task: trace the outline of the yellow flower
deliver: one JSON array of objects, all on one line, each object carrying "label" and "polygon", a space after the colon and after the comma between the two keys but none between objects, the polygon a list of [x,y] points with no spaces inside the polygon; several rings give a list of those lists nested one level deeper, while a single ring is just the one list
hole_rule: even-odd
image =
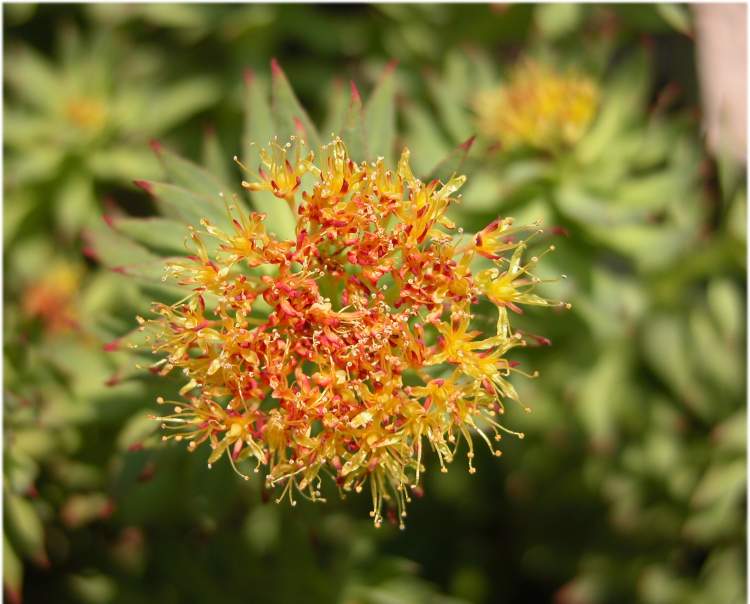
[{"label": "yellow flower", "polygon": [[524,145],[543,150],[554,152],[565,146],[572,146],[584,135],[594,116],[599,102],[599,90],[593,81],[583,75],[575,73],[560,74],[550,67],[527,59],[513,70],[507,84],[494,89],[482,91],[477,96],[474,103],[479,119],[480,130],[489,138],[495,139],[508,148]]},{"label": "yellow flower", "polygon": [[[184,401],[158,402],[173,405],[173,412],[159,418],[171,433],[164,437],[187,442],[191,451],[206,442],[211,448],[209,465],[225,455],[238,473],[247,479],[243,464],[253,459],[256,473],[263,469],[269,486],[279,485],[294,506],[296,492],[312,500],[321,500],[322,477],[329,474],[342,493],[370,488],[374,524],[381,525],[384,505],[389,507],[402,527],[410,490],[419,486],[425,444],[434,450],[444,471],[463,440],[467,443],[469,472],[473,472],[473,435],[478,435],[499,455],[488,435],[515,434],[497,421],[505,399],[519,400],[507,377],[517,366],[506,354],[525,343],[521,334],[513,332],[506,317],[491,335],[472,329],[472,309],[483,296],[496,304],[501,314],[522,304],[553,304],[531,293],[536,281],[530,272],[536,259],[521,265],[525,242],[509,240],[510,220],[480,237],[465,238],[444,215],[466,177],[424,183],[413,176],[405,149],[395,170],[382,161],[355,163],[341,139],[335,138],[315,155],[296,139],[293,161],[288,156],[291,147],[274,143],[262,155],[264,166],[258,180],[242,183],[249,190],[268,190],[291,205],[297,220],[295,241],[282,241],[265,231],[263,215],[228,206],[233,232],[226,233],[205,220],[191,234],[195,254],[169,264],[167,270],[186,289],[187,297],[174,305],[154,304],[155,320],[144,323],[154,351],[164,357],[153,367],[162,375],[178,369],[188,380],[181,392]],[[480,254],[495,262],[494,273],[474,273],[471,266]]]}]

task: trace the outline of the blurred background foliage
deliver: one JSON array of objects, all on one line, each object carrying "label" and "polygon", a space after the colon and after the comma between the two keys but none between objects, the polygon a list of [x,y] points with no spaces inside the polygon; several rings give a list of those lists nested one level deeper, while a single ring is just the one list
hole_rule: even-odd
[{"label": "blurred background foliage", "polygon": [[[4,5],[4,587],[10,602],[335,602],[365,604],[427,602],[728,603],[745,601],[746,415],[746,209],[744,160],[706,149],[702,132],[693,14],[682,5],[260,5],[140,4]],[[470,177],[454,217],[469,232],[498,216],[543,220],[559,235],[545,271],[569,278],[548,284],[548,292],[574,303],[571,313],[527,313],[522,328],[551,337],[553,347],[524,351],[522,360],[541,371],[541,378],[516,383],[534,413],[512,412],[511,424],[528,438],[507,443],[502,460],[478,452],[478,474],[427,472],[424,497],[412,504],[407,530],[373,529],[360,499],[276,507],[258,481],[241,482],[226,463],[207,471],[204,458],[161,443],[148,414],[165,385],[128,365],[126,352],[104,351],[106,343],[132,326],[134,314],[147,308],[149,295],[123,276],[103,269],[92,256],[87,233],[107,213],[152,216],[156,208],[131,182],[161,173],[148,142],[156,137],[183,155],[239,179],[230,158],[243,144],[243,74],[249,69],[263,82],[270,57],[278,57],[303,104],[326,134],[325,116],[348,102],[348,79],[369,92],[387,62],[397,59],[398,142],[410,146],[415,167],[425,172],[460,143],[477,134],[463,168]],[[562,73],[579,73],[596,83],[598,98],[591,124],[577,140],[550,149],[502,145],[477,122],[477,95],[512,81],[514,66],[530,58]]]}]

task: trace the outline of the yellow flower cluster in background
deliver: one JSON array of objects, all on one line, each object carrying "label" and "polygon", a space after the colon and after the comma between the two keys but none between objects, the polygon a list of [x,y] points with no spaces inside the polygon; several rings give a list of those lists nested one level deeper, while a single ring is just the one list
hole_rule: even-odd
[{"label": "yellow flower cluster in background", "polygon": [[474,104],[479,120],[480,131],[488,138],[497,140],[506,148],[526,145],[537,149],[554,152],[564,147],[574,145],[585,133],[595,115],[599,102],[599,89],[593,81],[579,73],[559,73],[544,64],[526,60],[513,70],[506,85],[478,93]]}]

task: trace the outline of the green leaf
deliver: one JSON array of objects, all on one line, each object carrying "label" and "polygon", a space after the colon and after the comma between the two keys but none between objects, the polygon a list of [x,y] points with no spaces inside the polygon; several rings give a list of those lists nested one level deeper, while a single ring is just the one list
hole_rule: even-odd
[{"label": "green leaf", "polygon": [[6,534],[3,538],[3,583],[10,602],[14,604],[20,604],[22,596],[23,572],[23,565],[10,543]]},{"label": "green leaf", "polygon": [[10,493],[6,493],[5,502],[6,516],[11,537],[23,554],[39,562],[46,560],[44,531],[42,523],[33,505],[23,497]]},{"label": "green leaf", "polygon": [[223,201],[218,192],[213,194],[198,193],[182,187],[171,184],[151,181],[137,181],[136,184],[150,194],[155,200],[164,215],[170,218],[198,228],[201,220],[205,218],[217,226],[227,229],[231,229],[231,220]]},{"label": "green leaf", "polygon": [[675,3],[658,3],[655,6],[657,12],[669,25],[679,32],[687,36],[692,37],[693,33],[691,20],[689,11],[687,6]]},{"label": "green leaf", "polygon": [[130,417],[120,431],[117,438],[117,445],[120,450],[127,450],[135,445],[141,445],[143,442],[151,437],[159,426],[159,422],[153,419],[152,414],[144,411],[136,414]]},{"label": "green leaf", "polygon": [[592,126],[576,147],[575,153],[581,162],[586,164],[607,156],[608,147],[617,147],[617,137],[630,129],[634,120],[640,118],[648,96],[651,71],[646,52],[638,50],[629,59],[616,68],[611,78],[605,83],[603,96],[598,114]]},{"label": "green leaf", "polygon": [[583,6],[576,4],[561,3],[559,4],[539,4],[535,9],[534,16],[537,27],[544,38],[555,39],[562,37],[573,32],[579,24],[583,16]]},{"label": "green leaf", "polygon": [[245,74],[245,112],[243,142],[243,161],[250,171],[256,170],[259,159],[259,149],[265,147],[272,139],[275,133],[273,120],[270,107],[267,100],[268,94],[266,82],[249,70]]},{"label": "green leaf", "polygon": [[184,158],[165,148],[159,142],[153,142],[152,146],[166,174],[171,182],[193,193],[213,198],[222,193],[231,198],[232,188],[202,167]]},{"label": "green leaf", "polygon": [[162,168],[156,156],[143,146],[139,145],[135,146],[124,144],[109,147],[105,149],[100,149],[88,158],[88,166],[98,179],[119,181],[123,183],[130,183],[135,176],[140,179],[158,179],[162,173]]},{"label": "green leaf", "polygon": [[723,337],[729,342],[737,342],[741,334],[744,312],[742,300],[737,288],[728,280],[714,280],[709,283],[707,293],[709,306],[714,317],[720,327]]},{"label": "green leaf", "polygon": [[203,163],[206,167],[209,173],[213,175],[219,182],[229,184],[233,180],[227,168],[229,156],[225,152],[214,129],[212,128],[207,128],[203,138]]},{"label": "green leaf", "polygon": [[28,46],[16,50],[9,55],[5,64],[5,78],[12,90],[29,103],[42,109],[54,109],[60,101],[60,82],[53,69],[40,53]]},{"label": "green leaf", "polygon": [[86,236],[92,252],[96,259],[103,265],[123,275],[161,284],[164,273],[164,265],[166,259],[151,253],[147,249],[124,236],[105,224],[99,224],[86,231]]},{"label": "green leaf", "polygon": [[112,217],[110,221],[115,229],[129,238],[148,249],[169,254],[186,254],[186,239],[189,235],[187,229],[183,223],[168,218],[156,217],[141,218],[123,217]]},{"label": "green leaf", "polygon": [[585,377],[577,397],[577,407],[578,411],[591,439],[600,446],[610,447],[617,435],[617,409],[626,397],[624,387],[627,377],[626,371],[628,363],[623,350],[616,347],[610,347],[601,355],[593,368]]},{"label": "green leaf", "polygon": [[375,89],[365,105],[364,114],[364,125],[367,141],[367,155],[366,160],[373,160],[379,156],[384,157],[387,164],[392,161],[395,144],[396,128],[395,96],[396,92],[395,79],[395,63],[391,63],[385,69]]},{"label": "green leaf", "polygon": [[710,379],[732,394],[737,394],[742,384],[743,365],[737,357],[737,351],[726,345],[710,317],[703,308],[699,307],[690,312],[690,331],[695,345],[691,347],[694,353],[694,362],[699,369],[701,374]]},{"label": "green leaf", "polygon": [[[245,75],[246,90],[245,111],[245,128],[243,140],[243,162],[251,173],[256,173],[260,161],[259,148],[265,147],[272,139],[274,135],[273,121],[270,108],[266,99],[266,90],[265,83],[256,77],[253,73],[248,71]],[[274,232],[280,237],[286,239],[294,239],[296,224],[296,220],[289,206],[269,192],[264,191],[250,193],[250,198],[254,209],[267,215],[266,226],[269,232]]]},{"label": "green leaf", "polygon": [[345,142],[349,151],[350,156],[356,161],[361,161],[368,158],[367,150],[367,138],[365,132],[362,100],[358,90],[354,82],[350,82],[351,92],[349,105],[341,133],[341,137]]},{"label": "green leaf", "polygon": [[149,102],[147,109],[143,117],[145,122],[141,126],[143,131],[157,134],[168,130],[177,124],[217,101],[220,93],[217,83],[208,78],[195,78],[172,85],[164,91],[153,95]]},{"label": "green leaf", "polygon": [[346,122],[350,104],[350,96],[347,92],[346,88],[341,80],[337,79],[332,82],[326,95],[327,102],[325,122],[321,128],[321,135],[324,140],[332,133],[341,134],[344,128]]},{"label": "green leaf", "polygon": [[429,174],[431,169],[450,153],[450,147],[431,115],[421,107],[415,104],[406,106],[404,113],[407,131],[407,145],[413,153],[411,161],[415,174]]},{"label": "green leaf", "polygon": [[62,231],[69,236],[76,235],[80,230],[84,226],[98,215],[96,198],[94,194],[93,183],[88,175],[82,172],[70,173],[60,188],[59,195],[55,201],[54,210]]},{"label": "green leaf", "polygon": [[664,315],[652,318],[645,327],[643,343],[646,359],[657,373],[684,403],[701,417],[706,420],[713,418],[717,410],[711,399],[707,396],[703,384],[698,380],[690,358],[688,343],[684,327],[679,318]]},{"label": "green leaf", "polygon": [[84,604],[107,604],[115,601],[118,592],[117,585],[111,577],[101,574],[84,574],[79,575],[71,575],[68,579],[70,589],[75,596],[76,601],[82,602]]},{"label": "green leaf", "polygon": [[437,107],[442,123],[447,130],[452,141],[460,141],[471,135],[474,129],[474,123],[471,113],[467,109],[467,103],[477,89],[470,76],[471,66],[468,62],[467,58],[459,53],[455,52],[448,55],[446,59],[446,74],[440,79],[434,76],[428,76],[427,81],[432,99]]},{"label": "green leaf", "polygon": [[304,137],[309,147],[317,152],[320,146],[320,138],[315,127],[304,109],[298,100],[286,76],[277,61],[273,59],[271,63],[272,75],[272,112],[276,129],[275,135],[283,142],[293,135]]},{"label": "green leaf", "polygon": [[430,181],[436,178],[445,182],[453,176],[461,173],[462,168],[471,149],[476,138],[473,136],[452,150],[450,154],[436,165],[429,173],[427,180]]}]

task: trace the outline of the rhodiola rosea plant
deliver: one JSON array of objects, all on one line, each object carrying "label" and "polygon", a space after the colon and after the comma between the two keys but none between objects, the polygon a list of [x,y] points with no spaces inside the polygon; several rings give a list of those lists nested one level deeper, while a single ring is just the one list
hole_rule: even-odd
[{"label": "rhodiola rosea plant", "polygon": [[[385,506],[402,528],[411,491],[418,488],[428,450],[433,452],[444,472],[462,448],[472,474],[475,439],[482,439],[496,455],[503,434],[524,435],[509,428],[502,417],[511,402],[526,410],[510,380],[513,373],[536,377],[512,359],[513,348],[547,340],[515,330],[510,319],[526,305],[566,307],[536,294],[535,266],[552,245],[535,255],[528,250],[543,232],[539,224],[516,226],[511,218],[496,219],[478,233],[465,233],[445,215],[467,178],[459,172],[472,141],[463,144],[422,179],[412,172],[409,148],[396,149],[395,68],[389,65],[366,105],[352,83],[350,102],[331,118],[334,133],[322,140],[279,66],[272,61],[271,104],[256,77],[247,75],[247,118],[238,187],[154,144],[169,182],[135,181],[154,198],[163,216],[145,219],[113,217],[90,235],[98,259],[124,275],[158,286],[151,312],[133,332],[109,344],[110,349],[130,348],[151,358],[150,370],[160,375],[181,373],[179,400],[156,400],[169,409],[155,417],[165,430],[164,439],[186,442],[189,451],[208,449],[208,466],[225,457],[242,478],[262,470],[268,486],[295,505],[297,494],[312,500],[324,499],[325,475],[344,492],[370,490],[373,521],[380,526]],[[494,307],[494,330],[481,330],[480,305]]]}]

